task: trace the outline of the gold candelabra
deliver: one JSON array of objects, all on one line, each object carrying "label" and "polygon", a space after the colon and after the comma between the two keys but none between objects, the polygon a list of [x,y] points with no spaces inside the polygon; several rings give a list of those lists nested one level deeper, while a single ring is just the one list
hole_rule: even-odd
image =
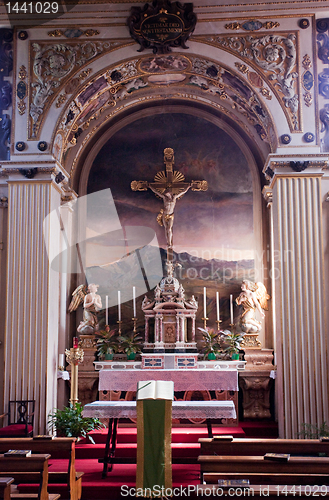
[{"label": "gold candelabra", "polygon": [[207,320],[209,320],[209,318],[207,317],[203,317],[202,319],[204,323],[204,329],[206,329],[207,325]]},{"label": "gold candelabra", "polygon": [[217,327],[217,331],[220,331],[220,323],[222,323],[222,320],[216,320]]},{"label": "gold candelabra", "polygon": [[71,380],[70,403],[74,408],[78,400],[78,364],[83,362],[84,355],[84,351],[79,347],[78,343],[78,339],[74,336],[73,343],[73,347],[65,350],[66,360],[71,366]]}]

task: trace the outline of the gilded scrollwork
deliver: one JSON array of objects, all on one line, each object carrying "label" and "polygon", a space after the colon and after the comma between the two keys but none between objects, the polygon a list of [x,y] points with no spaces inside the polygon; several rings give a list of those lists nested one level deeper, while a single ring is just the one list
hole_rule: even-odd
[{"label": "gilded scrollwork", "polygon": [[106,50],[114,48],[121,44],[118,42],[93,42],[90,41],[77,44],[69,43],[44,44],[32,43],[33,65],[33,80],[31,84],[30,111],[29,109],[32,124],[31,137],[36,138],[40,125],[40,118],[49,102],[51,98],[72,73],[89,61],[93,59]]},{"label": "gilded scrollwork", "polygon": [[288,110],[287,117],[292,124],[291,127],[293,131],[300,131],[299,101],[298,90],[298,76],[296,60],[297,58],[297,39],[295,33],[290,33],[285,35],[280,34],[276,35],[241,35],[220,37],[216,36],[209,36],[204,39],[209,43],[218,45],[224,49],[237,54],[253,64],[264,74],[268,85],[272,87],[282,99],[285,108]]}]

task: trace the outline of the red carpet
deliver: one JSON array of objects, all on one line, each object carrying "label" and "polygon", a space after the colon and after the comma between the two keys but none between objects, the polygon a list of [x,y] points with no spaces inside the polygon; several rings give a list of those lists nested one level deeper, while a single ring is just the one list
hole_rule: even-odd
[{"label": "red carpet", "polygon": [[[120,500],[134,498],[130,494],[130,488],[135,488],[136,464],[114,464],[113,469],[106,478],[102,479],[103,464],[98,463],[98,458],[103,457],[107,430],[102,431],[91,433],[96,444],[88,444],[87,440],[82,440],[76,447],[76,470],[84,473],[82,485],[82,500]],[[199,467],[196,462],[199,454],[199,446],[198,441],[199,437],[207,437],[207,428],[203,427],[174,427],[172,433],[172,453],[173,459],[192,459],[195,463],[173,464],[173,487],[185,487],[199,484]],[[236,427],[218,427],[213,429],[213,434],[231,434],[235,437],[277,437],[277,425],[273,422],[244,422]],[[136,427],[118,427],[118,440],[116,458],[136,458]],[[50,470],[55,472],[65,470],[68,462],[50,459]],[[61,493],[61,499],[69,498],[63,485],[50,484],[48,489],[50,493]],[[32,492],[31,486],[19,487],[22,492]]]}]

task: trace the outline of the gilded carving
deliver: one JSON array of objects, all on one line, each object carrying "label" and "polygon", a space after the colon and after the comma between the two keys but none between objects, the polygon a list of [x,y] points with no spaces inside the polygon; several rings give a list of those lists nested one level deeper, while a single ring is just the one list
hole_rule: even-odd
[{"label": "gilded carving", "polygon": [[67,99],[67,95],[65,94],[60,94],[56,102],[56,108],[59,108],[66,100]]},{"label": "gilded carving", "polygon": [[48,37],[54,37],[52,38],[65,36],[67,38],[78,38],[83,35],[87,37],[97,36],[100,32],[97,30],[92,29],[88,29],[84,31],[79,29],[73,29],[75,28],[71,29],[63,30],[58,29],[48,32]]},{"label": "gilded carving", "polygon": [[50,98],[59,88],[68,76],[78,68],[82,66],[88,61],[96,57],[105,50],[118,46],[120,42],[93,42],[90,41],[77,44],[69,43],[44,44],[32,43],[32,52],[34,53],[33,62],[33,80],[30,86],[32,90],[30,100],[30,115],[32,123],[31,137],[36,138],[40,125],[40,119]]},{"label": "gilded carving", "polygon": [[25,81],[27,77],[27,72],[26,68],[23,64],[19,69],[18,76],[20,80],[17,85],[16,90],[16,95],[18,99],[17,102],[17,109],[18,109],[20,116],[24,114],[26,110],[26,104],[25,99],[27,95],[27,84]]},{"label": "gilded carving", "polygon": [[298,84],[298,76],[296,60],[297,54],[297,39],[295,33],[290,33],[286,35],[256,35],[244,36],[240,35],[224,37],[211,36],[204,39],[208,42],[220,46],[225,49],[235,53],[256,65],[266,76],[267,83],[281,96],[284,106],[288,110],[287,117],[292,124],[291,128],[295,131],[300,131],[300,126]]},{"label": "gilded carving", "polygon": [[310,91],[313,87],[314,80],[313,75],[310,70],[312,66],[312,62],[310,56],[306,53],[303,58],[302,65],[305,71],[304,72],[302,76],[302,85],[305,91],[307,91],[303,94],[305,105],[308,107],[310,107],[313,101],[313,99],[312,95]]},{"label": "gilded carving", "polygon": [[279,27],[281,25],[277,22],[269,21],[263,23],[260,21],[256,20],[252,20],[241,22],[243,23],[235,22],[229,23],[225,25],[225,29],[230,30],[237,30],[242,29],[246,31],[257,31],[261,29],[271,29]]},{"label": "gilded carving", "polygon": [[267,87],[263,87],[263,81],[261,77],[256,73],[249,70],[248,66],[245,65],[235,61],[235,65],[241,73],[248,75],[248,79],[252,85],[260,88],[260,92],[266,99],[270,100],[272,99],[272,95]]}]

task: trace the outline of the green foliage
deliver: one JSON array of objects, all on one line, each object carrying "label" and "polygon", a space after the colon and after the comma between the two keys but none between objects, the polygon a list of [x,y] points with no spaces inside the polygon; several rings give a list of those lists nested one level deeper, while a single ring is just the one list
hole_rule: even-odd
[{"label": "green foliage", "polygon": [[95,333],[97,340],[97,351],[98,357],[105,356],[105,354],[118,352],[119,348],[119,341],[116,335],[116,330],[110,330],[110,327],[107,325],[104,330]]},{"label": "green foliage", "polygon": [[225,331],[221,332],[223,340],[223,341],[226,346],[224,349],[225,353],[230,355],[230,356],[235,353],[238,353],[240,348],[240,343],[241,343],[243,339],[243,335],[242,335],[238,333],[231,332],[228,330],[224,330]]},{"label": "green foliage", "polygon": [[203,341],[204,347],[202,348],[202,352],[206,355],[210,353],[212,353],[217,354],[221,352],[220,337],[220,332],[215,332],[214,330],[207,327],[205,328],[199,328],[201,327],[197,328],[202,332],[203,336]]},{"label": "green foliage", "polygon": [[119,336],[118,339],[121,343],[120,348],[121,349],[128,355],[132,353],[136,353],[141,352],[143,343],[143,339],[138,333],[134,333],[132,332],[126,335]]},{"label": "green foliage", "polygon": [[327,422],[324,422],[319,426],[313,424],[303,423],[302,425],[302,429],[299,433],[298,431],[298,436],[303,438],[306,439],[318,439],[322,437],[329,437],[329,426],[325,423]]},{"label": "green foliage", "polygon": [[87,417],[82,417],[83,408],[82,404],[78,402],[74,408],[72,405],[63,408],[63,410],[56,409],[48,416],[48,423],[52,429],[56,429],[57,436],[62,437],[78,437],[76,438],[87,437],[95,445],[94,441],[88,433],[93,430],[97,430],[106,426],[97,418]]}]

